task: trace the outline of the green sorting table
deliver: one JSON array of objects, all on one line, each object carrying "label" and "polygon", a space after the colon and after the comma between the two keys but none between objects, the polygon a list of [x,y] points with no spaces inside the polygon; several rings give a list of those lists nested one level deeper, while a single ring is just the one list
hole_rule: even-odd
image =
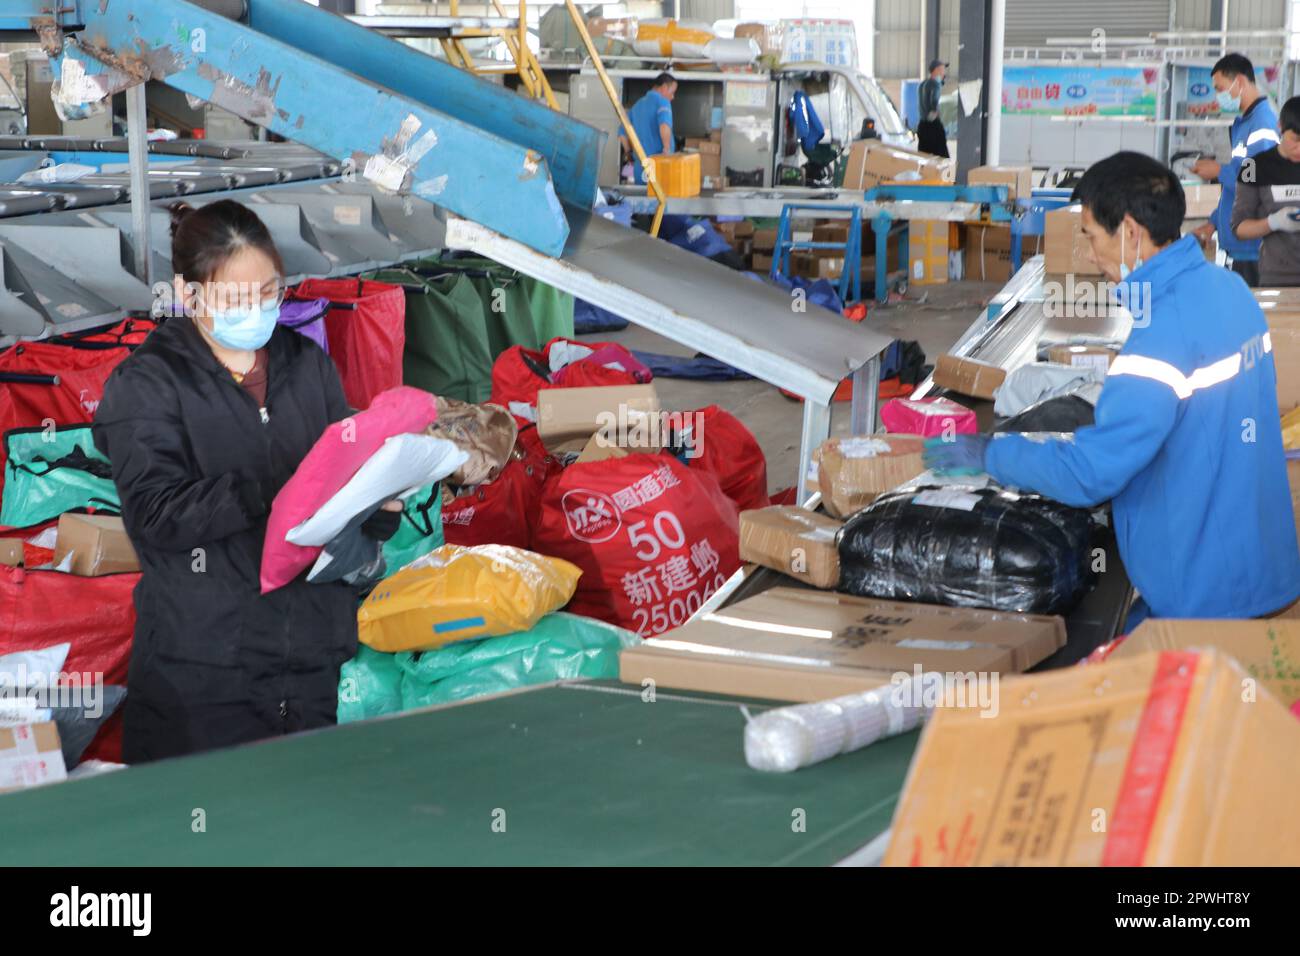
[{"label": "green sorting table", "polygon": [[[755,714],[773,704],[700,694],[660,692],[653,704],[642,701],[639,689],[614,682],[579,682],[554,685],[205,754],[0,796],[0,865],[388,865],[814,865],[841,862],[888,829],[918,735],[915,731],[805,770],[783,775],[752,772],[743,761],[743,703]],[[206,832],[192,832],[196,809],[205,814]],[[803,810],[804,833],[793,828],[797,810]]]}]

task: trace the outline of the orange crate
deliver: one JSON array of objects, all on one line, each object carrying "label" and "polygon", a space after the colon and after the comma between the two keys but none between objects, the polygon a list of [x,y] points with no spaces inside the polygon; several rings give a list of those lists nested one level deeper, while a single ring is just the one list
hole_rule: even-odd
[{"label": "orange crate", "polygon": [[701,190],[701,166],[699,153],[675,153],[673,154],[660,154],[648,157],[649,170],[658,181],[666,196],[685,198],[699,195]]}]

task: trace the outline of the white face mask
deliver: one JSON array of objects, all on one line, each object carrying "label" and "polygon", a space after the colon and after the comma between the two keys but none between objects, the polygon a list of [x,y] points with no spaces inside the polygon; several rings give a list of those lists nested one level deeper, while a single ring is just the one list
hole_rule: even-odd
[{"label": "white face mask", "polygon": [[1144,264],[1144,260],[1141,254],[1140,238],[1139,237],[1137,253],[1133,267],[1131,268],[1127,265],[1124,248],[1125,242],[1125,237],[1123,231],[1121,234],[1121,256],[1119,268],[1121,280],[1127,279],[1133,270],[1139,268]]}]

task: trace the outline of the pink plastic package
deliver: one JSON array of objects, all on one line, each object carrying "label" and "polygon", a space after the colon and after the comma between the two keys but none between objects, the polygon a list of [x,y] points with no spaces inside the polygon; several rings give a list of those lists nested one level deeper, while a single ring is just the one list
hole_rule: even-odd
[{"label": "pink plastic package", "polygon": [[956,402],[943,398],[916,399],[896,398],[884,404],[880,412],[881,420],[887,432],[932,437],[947,434],[972,434],[978,431],[976,416],[974,411]]},{"label": "pink plastic package", "polygon": [[289,583],[317,559],[322,548],[298,546],[286,540],[287,533],[322,507],[390,437],[400,434],[421,432],[436,421],[437,413],[436,400],[432,394],[417,388],[400,386],[380,393],[365,410],[327,427],[303,460],[294,474],[275,497],[268,520],[260,573],[261,593],[267,593]]}]

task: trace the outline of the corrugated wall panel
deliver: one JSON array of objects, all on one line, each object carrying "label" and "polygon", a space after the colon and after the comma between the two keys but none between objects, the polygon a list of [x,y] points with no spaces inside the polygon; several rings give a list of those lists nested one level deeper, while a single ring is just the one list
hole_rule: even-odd
[{"label": "corrugated wall panel", "polygon": [[1099,27],[1117,36],[1139,36],[1168,29],[1170,8],[1169,0],[1038,0],[1006,0],[1005,44],[1009,47],[1040,47],[1050,37],[1089,37],[1093,29]]},{"label": "corrugated wall panel", "polygon": [[1285,26],[1286,14],[1286,0],[1233,0],[1228,4],[1229,30],[1261,30],[1280,29]]},{"label": "corrugated wall panel", "polygon": [[922,0],[876,0],[875,73],[879,78],[916,78],[921,70],[921,47],[923,8]]},{"label": "corrugated wall panel", "polygon": [[[730,19],[735,17],[735,0],[680,0],[681,15],[683,19],[699,20],[712,23],[720,19]],[[510,3],[502,4],[508,7]]]}]

